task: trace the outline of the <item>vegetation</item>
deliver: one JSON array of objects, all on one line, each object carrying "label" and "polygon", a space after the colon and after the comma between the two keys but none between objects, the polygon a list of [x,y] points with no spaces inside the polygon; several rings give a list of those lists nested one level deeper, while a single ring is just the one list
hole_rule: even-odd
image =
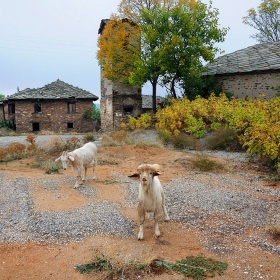
[{"label": "vegetation", "polygon": [[247,16],[243,17],[243,23],[248,25],[256,29],[259,32],[250,36],[255,39],[260,43],[267,42],[275,42],[280,40],[280,0],[262,0],[261,4],[258,7],[256,11],[253,7],[247,11]]},{"label": "vegetation", "polygon": [[83,112],[82,116],[85,118],[95,120],[100,121],[101,117],[100,115],[100,111],[94,103],[92,107],[93,108],[89,108]]},{"label": "vegetation", "polygon": [[[121,83],[140,86],[147,82],[151,82],[153,90],[153,111],[156,112],[156,87],[159,82],[170,89],[170,92],[173,97],[177,97],[175,89],[177,84],[187,89],[188,80],[196,80],[196,87],[203,71],[202,60],[206,61],[212,61],[217,53],[221,50],[213,45],[217,42],[222,42],[227,32],[226,28],[219,28],[218,19],[218,10],[212,8],[212,1],[208,6],[200,1],[186,0],[182,0],[178,2],[172,1],[155,1],[135,1],[122,1],[119,8],[122,15],[126,14],[129,20],[121,20],[119,16],[114,15],[106,25],[105,29],[100,37],[98,42],[99,48],[97,55],[99,62],[103,69],[103,76],[115,82],[120,81]],[[191,92],[188,88],[184,94]]]},{"label": "vegetation", "polygon": [[173,264],[168,262],[164,260],[153,259],[147,263],[140,263],[133,261],[127,264],[124,264],[117,261],[102,254],[100,257],[98,256],[91,262],[83,264],[80,264],[74,267],[78,271],[82,274],[89,273],[93,271],[98,272],[107,272],[107,276],[105,275],[104,279],[110,278],[111,279],[119,279],[118,276],[122,275],[123,279],[133,279],[138,276],[155,273],[156,274],[162,274],[168,270],[172,270],[178,273],[180,273],[187,277],[191,277],[196,280],[202,280],[208,277],[215,277],[217,272],[218,275],[222,275],[225,270],[227,269],[228,265],[227,263],[215,260],[211,258],[206,258],[202,256],[187,256],[186,259],[178,260]]}]

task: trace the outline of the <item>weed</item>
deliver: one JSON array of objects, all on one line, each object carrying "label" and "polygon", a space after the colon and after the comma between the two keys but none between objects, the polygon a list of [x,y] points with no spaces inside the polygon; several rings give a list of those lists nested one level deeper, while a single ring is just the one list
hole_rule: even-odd
[{"label": "weed", "polygon": [[109,181],[105,182],[105,185],[112,184],[116,184],[120,182],[116,181],[112,180],[114,181]]},{"label": "weed", "polygon": [[172,136],[171,135],[171,134],[164,130],[159,130],[159,137],[161,141],[165,144],[167,144],[171,143]]},{"label": "weed", "polygon": [[6,159],[7,153],[7,149],[5,148],[0,148],[0,161],[4,161]]},{"label": "weed", "polygon": [[93,134],[91,133],[89,133],[85,135],[83,141],[85,142],[83,143],[94,142],[95,140],[95,138]]},{"label": "weed", "polygon": [[7,152],[7,157],[12,160],[17,159],[21,159],[25,157],[26,151],[26,147],[25,145],[18,142],[14,142],[16,143],[10,143],[6,150]]},{"label": "weed", "polygon": [[280,216],[279,214],[274,215],[273,212],[274,211],[271,211],[269,217],[269,223],[267,227],[267,231],[275,238],[280,238]]},{"label": "weed", "polygon": [[89,273],[94,270],[103,271],[111,271],[112,269],[112,264],[110,259],[107,259],[102,253],[102,256],[100,257],[96,257],[95,261],[89,263],[83,264],[78,265],[74,267],[74,268],[82,274]]},{"label": "weed", "polygon": [[124,143],[126,138],[127,138],[128,133],[126,132],[128,131],[123,130],[119,130],[112,134],[112,139],[120,143]]},{"label": "weed", "polygon": [[228,265],[227,263],[219,261],[214,260],[210,258],[206,258],[201,256],[187,256],[186,258],[176,262],[172,267],[173,270],[182,274],[187,277],[191,277],[196,280],[200,280],[205,279],[208,277],[215,277],[216,273],[215,272],[219,273],[218,274],[218,275],[222,275],[225,270],[227,269]]},{"label": "weed", "polygon": [[118,145],[117,141],[113,140],[112,137],[111,137],[107,135],[103,135],[101,141],[103,146],[118,146]]},{"label": "weed", "polygon": [[202,154],[201,155],[197,155],[197,157],[193,160],[191,162],[193,167],[197,168],[202,171],[205,172],[216,170],[221,170],[225,168],[220,164],[215,161],[210,159],[206,156]]},{"label": "weed", "polygon": [[188,147],[191,147],[195,146],[195,139],[189,136],[184,133],[180,133],[179,135],[175,136],[172,137],[171,142],[173,144],[174,148],[179,149],[184,149]]},{"label": "weed", "polygon": [[46,160],[42,160],[44,161],[39,160],[39,164],[42,169],[46,171],[47,174],[58,173],[61,168],[58,163],[50,159]]},{"label": "weed", "polygon": [[32,145],[36,144],[35,143],[36,137],[34,134],[30,134],[26,137],[26,141],[30,143]]},{"label": "weed", "polygon": [[223,127],[218,129],[217,129],[212,136],[206,139],[209,149],[214,150],[239,151],[243,150],[242,149],[242,147],[239,141],[237,133],[232,129],[228,129],[228,128]]}]

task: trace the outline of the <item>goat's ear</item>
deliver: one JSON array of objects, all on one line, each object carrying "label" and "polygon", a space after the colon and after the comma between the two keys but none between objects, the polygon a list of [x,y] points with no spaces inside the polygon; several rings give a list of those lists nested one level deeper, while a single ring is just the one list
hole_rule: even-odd
[{"label": "goat's ear", "polygon": [[135,177],[133,178],[138,177],[139,179],[140,175],[139,173],[134,173],[134,174],[127,176],[130,177]]},{"label": "goat's ear", "polygon": [[74,161],[74,157],[72,156],[68,156],[68,158],[72,161]]},{"label": "goat's ear", "polygon": [[164,174],[161,172],[155,171],[153,174],[153,176],[158,176]]},{"label": "goat's ear", "polygon": [[60,157],[56,159],[55,158],[55,162],[60,160],[62,158]]}]

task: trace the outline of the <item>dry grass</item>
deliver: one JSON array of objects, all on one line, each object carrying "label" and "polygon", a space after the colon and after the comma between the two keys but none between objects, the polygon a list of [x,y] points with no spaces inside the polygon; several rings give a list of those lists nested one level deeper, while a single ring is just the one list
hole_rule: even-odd
[{"label": "dry grass", "polygon": [[195,159],[191,160],[191,163],[192,167],[199,169],[201,171],[206,172],[218,170],[223,170],[224,168],[224,166],[211,159],[206,155],[202,154],[198,154]]}]

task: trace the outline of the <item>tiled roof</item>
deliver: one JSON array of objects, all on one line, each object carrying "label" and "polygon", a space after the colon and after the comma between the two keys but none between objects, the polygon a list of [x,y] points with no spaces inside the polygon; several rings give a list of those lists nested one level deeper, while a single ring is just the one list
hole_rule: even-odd
[{"label": "tiled roof", "polygon": [[41,88],[31,89],[27,88],[27,89],[20,91],[12,95],[8,96],[7,97],[8,100],[29,99],[64,99],[73,98],[73,97],[77,99],[89,99],[94,101],[98,100],[98,97],[88,91],[82,89],[68,84],[58,79],[58,80],[49,84],[48,84]]},{"label": "tiled roof", "polygon": [[280,41],[276,42],[264,43],[248,47],[226,55],[216,58],[215,62],[207,64],[208,71],[204,73],[204,75],[217,74],[242,73],[250,72],[271,71],[280,70]]},{"label": "tiled roof", "polygon": [[[142,95],[142,108],[147,109],[152,109],[153,105],[152,107],[152,95]],[[164,98],[163,97],[159,96],[156,97],[160,99],[161,102]]]}]

